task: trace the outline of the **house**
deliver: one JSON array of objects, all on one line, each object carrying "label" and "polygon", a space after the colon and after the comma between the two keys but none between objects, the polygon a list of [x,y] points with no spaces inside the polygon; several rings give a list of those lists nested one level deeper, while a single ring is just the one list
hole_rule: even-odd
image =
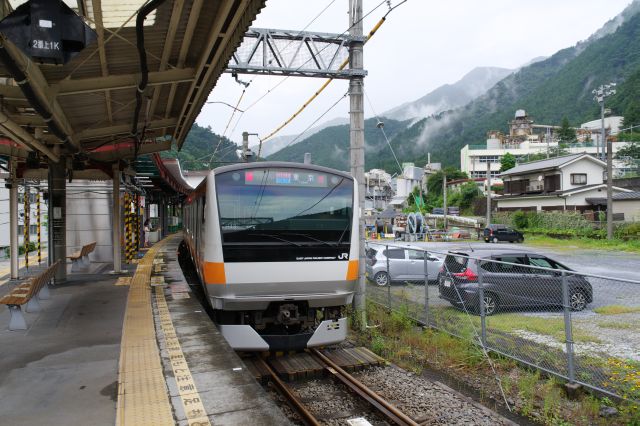
[{"label": "house", "polygon": [[[640,221],[640,192],[620,192],[622,193],[617,193],[612,196],[612,203],[614,219],[622,220],[627,222]],[[607,201],[605,196],[599,198],[587,198],[586,201],[594,207],[594,210],[606,210]]]},{"label": "house", "polygon": [[[536,161],[519,165],[505,172],[500,175],[504,182],[504,196],[497,200],[498,211],[529,210],[547,211],[558,210],[593,210],[594,206],[586,200],[590,198],[599,198],[606,197],[606,185],[604,178],[606,167],[606,163],[586,153],[569,155]],[[618,193],[631,192],[630,190],[614,186],[614,194]]]}]

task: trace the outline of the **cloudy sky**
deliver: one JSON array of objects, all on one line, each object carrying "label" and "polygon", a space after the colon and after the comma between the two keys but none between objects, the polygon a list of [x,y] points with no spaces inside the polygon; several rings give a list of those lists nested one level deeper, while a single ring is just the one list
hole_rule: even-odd
[{"label": "cloudy sky", "polygon": [[[364,53],[365,68],[368,72],[364,87],[370,101],[365,101],[365,115],[369,117],[383,112],[405,102],[417,99],[441,85],[454,82],[478,65],[516,68],[536,57],[547,56],[587,38],[607,21],[622,11],[632,0],[538,0],[534,1],[498,0],[409,0],[391,13],[379,31],[366,45]],[[266,136],[294,113],[325,81],[317,78],[289,78],[281,84],[282,77],[240,75],[240,80],[251,81],[238,108],[251,107],[243,114],[236,113],[231,121],[232,109],[220,104],[206,104],[197,120],[200,125],[211,126],[214,131],[240,143],[242,131]],[[266,6],[253,24],[254,27],[301,30],[326,8],[325,12],[308,27],[307,31],[342,33],[348,28],[348,0],[267,0]],[[347,91],[348,81],[339,80],[332,83],[326,91],[278,135],[299,134],[326,112]],[[225,73],[209,97],[209,101],[220,101],[235,105],[244,89]],[[338,117],[348,118],[348,99],[346,98],[322,118],[319,123]],[[385,2],[364,21],[365,35],[388,10]],[[380,4],[381,0],[363,0],[365,14]],[[391,0],[393,6],[400,0]]]}]

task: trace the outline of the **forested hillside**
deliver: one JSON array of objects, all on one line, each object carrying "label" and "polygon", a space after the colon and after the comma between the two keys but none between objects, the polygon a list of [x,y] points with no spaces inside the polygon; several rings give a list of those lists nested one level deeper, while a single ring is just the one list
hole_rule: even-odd
[{"label": "forested hillside", "polygon": [[[312,152],[312,163],[347,171],[349,170],[349,124],[340,126],[334,126],[324,129],[301,142],[279,151],[266,158],[269,160],[302,162],[306,152]],[[388,160],[393,158],[376,119],[367,119],[365,123],[365,139],[366,143],[365,156],[365,163],[368,169],[378,167]],[[389,119],[384,121],[384,131],[389,139],[393,138],[399,132],[407,128],[408,123]]]},{"label": "forested hillside", "polygon": [[[411,161],[421,166],[426,160],[428,151],[432,153],[432,161],[439,161],[447,165],[459,166],[459,151],[464,145],[484,143],[488,130],[507,130],[507,125],[517,109],[524,109],[538,123],[559,124],[565,116],[573,125],[599,118],[599,107],[593,100],[592,90],[601,84],[613,81],[618,83],[618,94],[606,102],[616,115],[634,114],[640,119],[640,43],[640,24],[639,3],[635,2],[618,18],[626,21],[613,32],[613,20],[597,33],[606,35],[592,38],[575,46],[562,50],[542,61],[534,63],[503,79],[485,94],[462,108],[446,112],[415,122],[407,128],[402,128],[402,122],[387,122],[385,128],[400,162]],[[304,152],[311,152],[315,163],[346,170],[348,166],[348,126],[339,126],[327,129],[293,147],[284,150],[269,158],[301,161]],[[381,145],[381,135],[375,126],[375,120],[368,120],[365,129],[366,153],[366,168],[382,167],[395,172],[394,160],[385,144]],[[631,117],[625,123],[637,124]]]},{"label": "forested hillside", "polygon": [[[182,169],[191,170],[199,170],[213,168],[226,163],[238,161],[238,156],[236,152],[237,147],[235,143],[226,138],[220,138],[220,136],[212,132],[210,127],[202,127],[194,123],[186,138],[181,151],[179,153],[175,148],[170,151],[161,153],[163,158],[179,158]],[[217,147],[216,156],[212,156]]]}]

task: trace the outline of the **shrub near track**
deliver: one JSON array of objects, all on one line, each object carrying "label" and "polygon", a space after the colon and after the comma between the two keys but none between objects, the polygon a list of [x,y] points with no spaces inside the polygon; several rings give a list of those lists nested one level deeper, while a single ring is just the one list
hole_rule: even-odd
[{"label": "shrub near track", "polygon": [[[419,374],[429,370],[444,372],[454,380],[472,387],[480,394],[482,402],[488,405],[504,404],[492,370],[478,347],[465,339],[460,339],[436,330],[419,328],[402,310],[391,312],[376,304],[368,303],[367,314],[370,327],[359,333],[352,333],[351,338],[401,367]],[[492,359],[506,395],[514,411],[542,424],[555,425],[571,424],[578,425],[640,425],[640,414],[636,405],[623,403],[617,405],[607,398],[599,398],[585,391],[575,401],[566,398],[560,381],[545,376],[536,371],[521,367],[514,361],[491,353]],[[607,418],[600,417],[601,408],[612,404],[618,411],[618,416]],[[610,381],[612,386],[620,386],[619,382]],[[630,387],[628,392],[635,392],[634,387]],[[622,370],[630,370],[621,365]],[[351,315],[355,319],[359,315]],[[637,366],[633,374],[638,372]]]}]

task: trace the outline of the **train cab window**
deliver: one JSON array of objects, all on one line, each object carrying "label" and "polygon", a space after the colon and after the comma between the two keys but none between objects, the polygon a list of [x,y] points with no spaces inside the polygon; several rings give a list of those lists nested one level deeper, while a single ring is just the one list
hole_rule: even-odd
[{"label": "train cab window", "polygon": [[224,255],[227,262],[230,252],[245,259],[249,254],[240,254],[240,248],[254,256],[259,251],[261,259],[284,260],[295,260],[301,258],[312,258],[325,260],[345,258],[345,249],[350,243],[353,208],[353,180],[349,177],[317,170],[312,168],[250,168],[231,171],[218,174],[215,181]]}]

